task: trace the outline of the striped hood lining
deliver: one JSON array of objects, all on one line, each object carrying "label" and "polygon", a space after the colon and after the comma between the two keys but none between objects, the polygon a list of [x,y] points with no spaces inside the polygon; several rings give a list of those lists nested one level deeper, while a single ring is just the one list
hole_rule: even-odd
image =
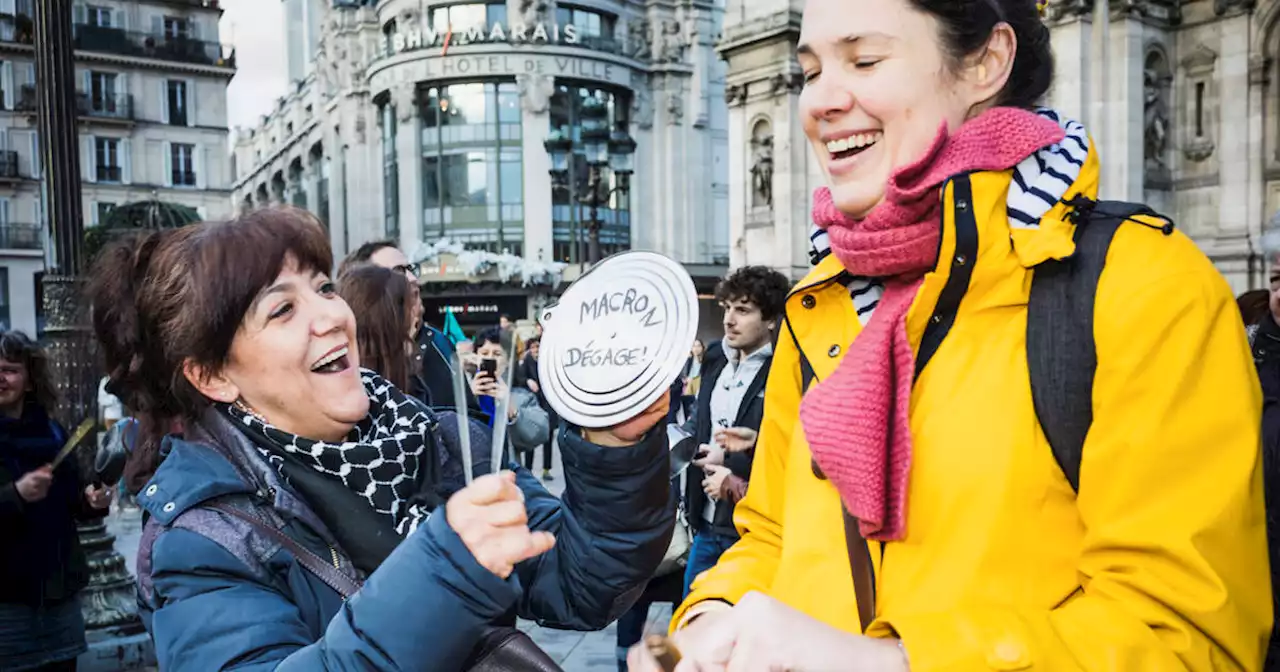
[{"label": "striped hood lining", "polygon": [[[1068,118],[1049,108],[1036,108],[1035,113],[1052,120],[1062,128],[1066,135],[1062,142],[1042,149],[1021,162],[1014,168],[1007,201],[1007,208],[1011,229],[1038,229],[1040,219],[1058,202],[1078,178],[1088,156],[1090,141],[1086,130],[1082,124]],[[813,224],[810,230],[810,262],[815,265],[831,253],[828,233]]]}]

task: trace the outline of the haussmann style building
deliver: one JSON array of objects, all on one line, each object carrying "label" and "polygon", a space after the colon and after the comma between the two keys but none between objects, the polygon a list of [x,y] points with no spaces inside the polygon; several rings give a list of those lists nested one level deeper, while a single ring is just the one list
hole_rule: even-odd
[{"label": "haussmann style building", "polygon": [[[93,0],[73,5],[76,95],[79,110],[80,160],[85,229],[102,223],[117,206],[156,201],[186,208],[192,218],[222,218],[233,212],[226,158],[228,147],[226,88],[236,69],[234,54],[219,42],[219,20],[222,13],[216,0]],[[21,329],[34,336],[42,329],[38,278],[45,268],[47,235],[44,224],[41,157],[36,119],[36,80],[33,49],[35,0],[0,0],[0,327]]]}]

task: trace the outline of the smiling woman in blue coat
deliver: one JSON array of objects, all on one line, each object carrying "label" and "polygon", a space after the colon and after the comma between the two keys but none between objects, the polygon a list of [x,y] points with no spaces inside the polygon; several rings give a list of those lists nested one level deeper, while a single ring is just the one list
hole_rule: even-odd
[{"label": "smiling woman in blue coat", "polygon": [[561,427],[567,487],[563,501],[549,494],[531,474],[518,468],[491,474],[483,463],[470,485],[441,477],[441,456],[459,455],[460,422],[468,422],[473,443],[489,444],[488,427],[447,413],[435,414],[360,364],[354,316],[329,279],[333,257],[320,222],[300,209],[258,210],[228,222],[204,223],[157,233],[104,250],[95,264],[90,291],[94,327],[108,370],[108,389],[138,414],[143,429],[129,469],[146,519],[137,562],[139,605],[164,670],[466,670],[484,649],[496,626],[520,616],[557,629],[601,629],[627,609],[665,554],[672,530],[665,436],[653,428],[667,412],[663,401],[623,425],[600,431]]}]

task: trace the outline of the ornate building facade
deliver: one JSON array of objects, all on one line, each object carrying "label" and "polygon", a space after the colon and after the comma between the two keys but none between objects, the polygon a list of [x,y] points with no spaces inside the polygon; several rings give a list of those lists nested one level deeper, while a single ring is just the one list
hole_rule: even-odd
[{"label": "ornate building facade", "polygon": [[[1050,0],[1048,16],[1056,60],[1056,80],[1047,103],[1086,124],[1102,156],[1102,198],[1144,201],[1171,218],[1201,245],[1237,291],[1266,285],[1268,268],[1260,241],[1280,205],[1280,0]],[[728,62],[730,225],[733,264],[767,263],[799,277],[807,267],[809,204],[812,190],[824,183],[796,117],[801,80],[793,55],[800,28],[803,0],[729,0],[719,52]]]},{"label": "ornate building facade", "polygon": [[[326,7],[312,68],[255,129],[239,132],[234,146],[235,195],[242,208],[289,202],[309,208],[328,223],[335,252],[339,257],[366,241],[393,237],[420,264],[430,319],[433,307],[496,322],[498,312],[530,316],[540,300],[583,269],[588,223],[599,222],[599,243],[605,254],[628,249],[657,250],[684,263],[706,291],[728,264],[728,122],[724,100],[723,65],[714,51],[722,10],[708,0],[669,3],[652,0],[505,0],[491,1],[387,0],[360,2],[306,0]],[[635,142],[630,175],[589,166],[580,129],[600,109],[611,133]],[[544,143],[554,131],[571,140],[567,175],[552,178],[552,156]]]},{"label": "ornate building facade", "polygon": [[[99,224],[116,206],[156,199],[185,206],[210,219],[231,213],[229,178],[226,173],[227,127],[226,86],[235,73],[235,54],[219,42],[219,20],[222,13],[215,0],[97,0],[73,5],[75,63],[79,119],[83,214],[86,228]],[[37,276],[44,271],[46,231],[42,185],[43,169],[36,124],[36,82],[33,46],[34,0],[0,0],[0,327],[21,329],[35,336],[42,328]]]}]

